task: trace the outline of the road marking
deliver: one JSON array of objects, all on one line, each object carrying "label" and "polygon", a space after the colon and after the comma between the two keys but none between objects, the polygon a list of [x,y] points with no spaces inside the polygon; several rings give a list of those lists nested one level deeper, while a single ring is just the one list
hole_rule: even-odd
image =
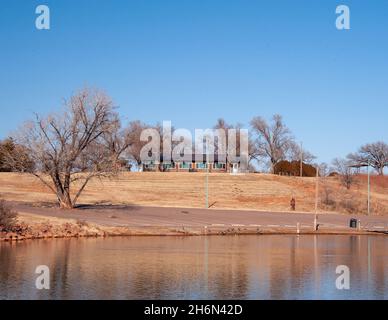
[{"label": "road marking", "polygon": [[222,224],[213,224],[210,226],[218,227],[216,226],[220,227],[224,227],[226,225]]},{"label": "road marking", "polygon": [[375,226],[372,228],[380,229],[384,229],[384,227],[380,226]]},{"label": "road marking", "polygon": [[237,224],[232,224],[233,227],[242,227],[245,225]]},{"label": "road marking", "polygon": [[293,228],[297,226],[291,225],[285,225],[285,227]]},{"label": "road marking", "polygon": [[268,227],[281,227],[278,225],[268,225]]},{"label": "road marking", "polygon": [[262,225],[251,224],[248,226],[253,227],[261,227]]}]

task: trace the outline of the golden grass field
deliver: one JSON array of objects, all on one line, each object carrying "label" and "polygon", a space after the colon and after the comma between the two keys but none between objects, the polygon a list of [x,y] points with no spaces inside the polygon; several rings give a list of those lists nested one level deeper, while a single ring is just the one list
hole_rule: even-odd
[{"label": "golden grass field", "polygon": [[[123,204],[147,206],[180,207],[188,207],[203,208],[205,204],[205,189],[206,173],[135,173],[125,172],[113,178],[91,181],[78,202],[84,204]],[[211,173],[209,177],[209,203],[212,208],[227,209],[243,209],[273,211],[288,211],[291,197],[296,197],[296,210],[302,212],[309,212],[314,210],[315,204],[315,178],[307,178],[276,176],[267,174],[257,174],[235,175]],[[320,178],[319,206],[321,211],[347,212],[362,213],[366,212],[367,196],[366,176],[360,176],[349,192],[340,183],[338,178]],[[0,173],[0,195],[4,200],[38,203],[55,201],[55,196],[34,177],[27,174],[13,173]],[[374,177],[372,179],[372,208],[375,214],[388,214],[388,177]]]}]

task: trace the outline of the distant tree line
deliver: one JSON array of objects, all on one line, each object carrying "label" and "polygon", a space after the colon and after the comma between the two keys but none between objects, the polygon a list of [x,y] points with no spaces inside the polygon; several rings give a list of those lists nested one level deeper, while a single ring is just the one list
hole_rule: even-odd
[{"label": "distant tree line", "polygon": [[355,180],[355,175],[360,172],[361,168],[365,168],[369,167],[374,169],[378,175],[383,176],[385,168],[388,167],[388,146],[385,142],[379,141],[378,142],[365,144],[360,147],[357,152],[348,154],[347,158],[337,158],[333,160],[333,168],[332,173],[339,175],[342,183],[349,190]]},{"label": "distant tree line", "polygon": [[0,142],[0,172],[10,172],[14,171],[19,172],[23,172],[30,171],[34,167],[34,163],[29,154],[27,149],[23,146],[14,142],[13,138],[8,138]]},{"label": "distant tree line", "polygon": [[379,175],[384,175],[384,170],[388,165],[388,145],[380,140],[379,142],[366,144],[360,147],[356,153],[352,153],[347,156],[347,161],[348,159],[349,164],[355,167],[365,167],[369,165],[376,170]]}]

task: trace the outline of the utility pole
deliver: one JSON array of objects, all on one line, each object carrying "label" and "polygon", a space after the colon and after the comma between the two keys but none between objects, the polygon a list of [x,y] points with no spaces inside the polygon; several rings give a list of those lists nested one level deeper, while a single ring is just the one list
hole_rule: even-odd
[{"label": "utility pole", "polygon": [[206,169],[205,188],[205,206],[207,210],[209,207],[209,164],[209,156],[210,158],[209,149],[209,138],[207,135],[205,138],[205,146],[206,150],[205,154],[206,160],[205,158],[206,164]]},{"label": "utility pole", "polygon": [[210,208],[209,207],[209,165],[208,156],[207,154],[206,165],[207,169],[206,170],[206,184],[205,188],[206,192],[206,201],[205,206],[206,204],[206,209]]},{"label": "utility pole", "polygon": [[314,231],[318,230],[317,229],[318,211],[318,206],[319,188],[319,167],[317,164],[316,171],[316,187],[315,204],[315,209],[314,226]]},{"label": "utility pole", "polygon": [[368,160],[366,164],[365,163],[359,164],[355,164],[348,167],[354,168],[358,168],[358,169],[362,167],[367,167],[367,214],[370,215],[371,213],[371,171],[370,169],[371,165],[371,161],[368,157]]},{"label": "utility pole", "polygon": [[370,159],[368,159],[368,165],[367,169],[368,175],[368,215],[370,215],[370,204],[371,196],[370,179]]},{"label": "utility pole", "polygon": [[300,150],[300,177],[303,177],[303,144],[301,141]]}]

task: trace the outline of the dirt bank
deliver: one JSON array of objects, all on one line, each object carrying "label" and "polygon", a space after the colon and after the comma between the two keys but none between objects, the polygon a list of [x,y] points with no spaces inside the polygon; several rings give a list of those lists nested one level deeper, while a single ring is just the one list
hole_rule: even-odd
[{"label": "dirt bank", "polygon": [[[388,216],[345,215],[320,212],[318,216],[319,231],[314,231],[314,214],[282,212],[264,212],[241,210],[226,210],[182,208],[124,206],[86,206],[72,210],[61,210],[55,207],[39,207],[35,205],[13,202],[12,207],[19,214],[18,227],[11,233],[0,233],[0,240],[4,241],[46,238],[127,236],[166,235],[170,236],[197,235],[279,234],[358,234],[379,233],[388,232]],[[357,230],[349,227],[349,218],[355,218],[362,224]]]}]

